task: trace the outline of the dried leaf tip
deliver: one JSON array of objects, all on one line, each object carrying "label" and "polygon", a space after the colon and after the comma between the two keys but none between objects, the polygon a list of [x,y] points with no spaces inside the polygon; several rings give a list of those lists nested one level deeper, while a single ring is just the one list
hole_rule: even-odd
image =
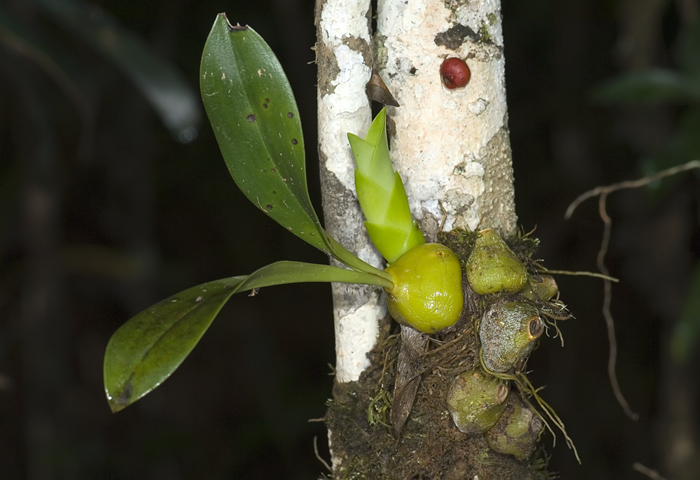
[{"label": "dried leaf tip", "polygon": [[248,25],[241,26],[240,23],[237,22],[235,26],[231,24],[225,12],[223,12],[218,15],[222,17],[226,20],[228,30],[231,32],[236,31],[245,31],[249,29]]},{"label": "dried leaf tip", "polygon": [[372,75],[366,86],[366,92],[369,99],[390,106],[399,107],[400,105],[391,93],[383,80],[376,70],[372,70]]}]

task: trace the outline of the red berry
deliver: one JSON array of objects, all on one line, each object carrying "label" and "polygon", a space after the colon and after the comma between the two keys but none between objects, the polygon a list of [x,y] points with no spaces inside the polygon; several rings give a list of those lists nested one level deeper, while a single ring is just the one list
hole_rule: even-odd
[{"label": "red berry", "polygon": [[463,87],[469,82],[471,75],[468,65],[462,59],[455,57],[445,59],[440,68],[440,73],[445,87],[449,89],[454,89],[459,87]]}]

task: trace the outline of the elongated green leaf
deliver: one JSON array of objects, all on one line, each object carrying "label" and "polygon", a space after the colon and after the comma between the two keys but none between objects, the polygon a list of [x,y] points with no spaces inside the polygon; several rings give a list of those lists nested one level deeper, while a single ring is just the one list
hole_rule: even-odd
[{"label": "elongated green leaf", "polygon": [[390,288],[392,283],[377,275],[329,266],[286,261],[272,264],[262,268],[248,276],[238,276],[206,283],[186,290],[161,301],[138,314],[122,326],[112,337],[107,347],[104,362],[104,381],[107,398],[112,411],[116,412],[133,403],[157,387],[173,373],[197,344],[223,306],[234,293],[275,285],[304,282],[338,282],[370,284]]},{"label": "elongated green leaf", "polygon": [[219,14],[205,44],[200,71],[202,98],[221,151],[230,173],[239,188],[255,206],[300,238],[356,270],[381,276],[390,281],[390,276],[361,260],[339,244],[322,228],[310,200],[307,188],[304,143],[298,109],[290,86],[282,68],[271,49],[251,27],[230,26],[225,14]]},{"label": "elongated green leaf", "polygon": [[318,282],[333,282],[363,284],[379,286],[386,288],[391,288],[393,284],[383,276],[326,265],[314,264],[292,261],[281,261],[263,267],[250,275],[237,287],[235,293],[263,287],[293,283]]},{"label": "elongated green leaf", "polygon": [[292,90],[282,68],[274,54],[261,37],[250,27],[231,27],[223,13],[217,17],[205,46],[201,66],[201,89],[203,101],[225,161],[235,182],[254,205],[293,233],[317,248],[330,253],[322,228],[309,198],[306,180],[304,144],[299,114]]},{"label": "elongated green leaf", "polygon": [[161,384],[180,364],[196,345],[222,307],[245,277],[233,277],[203,284],[186,290],[164,300],[139,313],[116,331],[108,344],[104,360],[104,383],[108,402],[113,412],[117,412],[139,399]]}]

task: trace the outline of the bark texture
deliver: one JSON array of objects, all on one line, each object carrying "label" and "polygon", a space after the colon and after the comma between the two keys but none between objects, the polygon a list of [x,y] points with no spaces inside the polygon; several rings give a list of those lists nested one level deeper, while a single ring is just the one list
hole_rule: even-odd
[{"label": "bark texture", "polygon": [[[347,132],[365,133],[371,122],[371,110],[369,101],[364,93],[364,88],[371,75],[370,1],[349,0],[322,0],[317,3],[316,20],[318,35],[316,54],[318,69],[318,125],[320,169],[325,227],[342,245],[372,265],[381,267],[382,259],[371,243],[363,226],[364,219],[355,193],[354,182],[354,162],[347,138]],[[369,365],[367,354],[374,346],[379,336],[380,322],[388,323],[387,311],[381,290],[375,287],[341,284],[332,284],[336,340],[336,381],[341,383],[356,381]]]},{"label": "bark texture", "polygon": [[[502,236],[511,236],[516,228],[510,146],[508,134],[500,2],[493,0],[467,1],[420,0],[416,1],[386,0],[378,3],[376,44],[377,60],[383,79],[402,107],[389,109],[389,117],[394,122],[390,133],[392,158],[405,183],[413,213],[427,237],[435,239],[441,222],[446,213],[443,229],[466,228],[471,230],[494,226]],[[449,90],[443,86],[440,71],[441,62],[450,57],[458,57],[467,61],[472,76],[466,87]]]},{"label": "bark texture", "polygon": [[[511,156],[507,126],[500,7],[499,1],[379,0],[375,35],[370,37],[371,17],[369,1],[319,0],[316,13],[317,33],[319,149],[326,228],[340,243],[374,265],[381,265],[381,258],[368,240],[354,189],[354,161],[346,136],[349,131],[364,137],[372,118],[364,87],[375,67],[401,106],[388,108],[388,129],[392,160],[404,181],[412,211],[429,241],[447,241],[443,233],[455,229],[475,230],[493,226],[503,237],[512,237],[516,232]],[[381,291],[367,287],[333,286],[337,360],[334,393],[327,416],[334,478],[437,478],[522,479],[542,476],[545,469],[492,451],[483,435],[467,435],[456,429],[446,409],[446,396],[455,374],[479,367],[478,344],[472,326],[479,299],[465,286],[466,303],[472,306],[456,326],[434,337],[445,348],[435,349],[436,343],[420,337],[418,354],[413,355],[415,369],[407,376],[397,360],[409,336],[389,335],[391,326]],[[443,86],[439,68],[446,58],[455,56],[466,60],[471,68],[471,82],[464,88],[449,90]],[[405,428],[390,425],[393,418],[392,406],[408,405]],[[402,375],[401,381],[415,386],[411,398],[400,398],[394,387]],[[458,245],[468,237],[458,235],[450,238]]]}]

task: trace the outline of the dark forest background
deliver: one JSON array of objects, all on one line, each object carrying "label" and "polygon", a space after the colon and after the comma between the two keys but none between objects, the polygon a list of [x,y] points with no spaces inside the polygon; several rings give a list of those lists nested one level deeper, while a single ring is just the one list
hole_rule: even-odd
[{"label": "dark forest background", "polygon": [[[233,297],[185,364],[157,390],[117,415],[111,415],[102,388],[102,357],[110,335],[132,315],[169,294],[208,280],[247,273],[278,259],[324,262],[323,256],[260,214],[234,187],[205,117],[197,124],[196,111],[167,127],[140,90],[91,35],[104,35],[105,49],[121,40],[120,30],[101,29],[107,11],[123,29],[141,37],[154,57],[180,71],[185,84],[197,97],[199,61],[204,42],[217,13],[226,11],[231,21],[252,25],[278,54],[296,93],[305,130],[311,196],[320,206],[315,146],[316,141],[313,0],[134,1],[3,0],[0,4],[0,477],[10,479],[316,479],[325,468],[314,456],[313,439],[317,437],[321,454],[328,458],[324,424],[309,421],[323,416],[331,393],[334,356],[330,288],[326,285],[296,285],[264,289],[257,297]],[[506,72],[518,216],[526,232],[536,226],[546,267],[593,271],[603,231],[595,199],[581,206],[572,220],[563,220],[565,208],[577,195],[593,187],[639,176],[700,157],[700,126],[693,55],[683,54],[681,45],[692,37],[699,7],[695,0],[542,0],[534,2],[502,0]],[[645,189],[613,194],[608,201],[614,229],[607,264],[621,283],[614,286],[612,310],[617,322],[620,384],[639,420],[630,422],[614,398],[607,376],[608,343],[601,311],[603,282],[585,277],[560,277],[562,297],[576,317],[562,325],[566,346],[547,338],[529,360],[535,385],[548,385],[543,395],[565,422],[584,463],[579,466],[560,438],[551,454],[550,469],[564,479],[642,479],[631,467],[637,461],[675,480],[698,478],[698,380],[692,321],[679,343],[689,352],[681,359],[671,354],[671,340],[680,318],[692,318],[692,274],[700,252],[700,176],[689,172]],[[685,95],[673,81],[656,83],[643,80],[651,67],[688,75]],[[641,81],[601,93],[599,86],[626,72],[641,72]],[[71,66],[72,84],[54,65]],[[80,33],[88,18],[95,21],[95,32]]]}]

